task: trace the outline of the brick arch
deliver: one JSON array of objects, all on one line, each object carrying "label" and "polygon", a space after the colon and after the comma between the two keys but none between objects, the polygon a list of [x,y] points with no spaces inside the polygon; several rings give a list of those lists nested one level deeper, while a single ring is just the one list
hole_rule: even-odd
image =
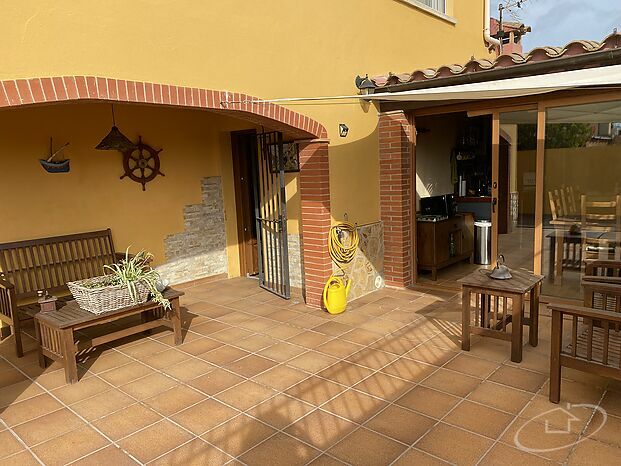
[{"label": "brick arch", "polygon": [[62,76],[0,81],[0,108],[60,102],[89,100],[100,101],[138,103],[191,108],[200,108],[212,111],[216,111],[282,131],[289,136],[299,138],[327,138],[327,131],[320,123],[308,117],[276,104],[265,102],[255,102],[258,98],[247,94],[138,81],[122,80],[111,78],[87,76]]}]

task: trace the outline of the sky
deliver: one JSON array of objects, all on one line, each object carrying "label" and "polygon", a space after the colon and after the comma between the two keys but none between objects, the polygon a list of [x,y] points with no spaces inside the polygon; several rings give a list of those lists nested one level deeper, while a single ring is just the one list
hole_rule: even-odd
[{"label": "sky", "polygon": [[[621,32],[621,0],[526,0],[521,9],[513,9],[519,13],[519,21],[532,27],[533,31],[522,38],[524,51],[543,45],[562,46],[573,40],[584,39],[600,41],[612,32],[615,27]],[[492,4],[491,16],[497,17],[499,0],[491,0]],[[505,13],[505,20],[514,21],[511,15]]]}]

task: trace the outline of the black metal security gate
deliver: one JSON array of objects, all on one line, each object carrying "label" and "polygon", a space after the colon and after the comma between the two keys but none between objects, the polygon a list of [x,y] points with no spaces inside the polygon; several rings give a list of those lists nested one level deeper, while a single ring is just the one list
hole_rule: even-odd
[{"label": "black metal security gate", "polygon": [[258,149],[258,156],[253,164],[255,179],[255,208],[257,228],[258,248],[259,279],[261,287],[286,299],[290,299],[290,287],[285,186],[285,165],[282,132],[265,132],[257,135]]}]

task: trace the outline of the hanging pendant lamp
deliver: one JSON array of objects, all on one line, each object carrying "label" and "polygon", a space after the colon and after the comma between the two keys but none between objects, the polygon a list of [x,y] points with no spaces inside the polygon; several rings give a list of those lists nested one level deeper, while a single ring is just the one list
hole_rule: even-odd
[{"label": "hanging pendant lamp", "polygon": [[114,108],[112,104],[112,115],[113,125],[110,131],[95,148],[98,150],[115,150],[123,152],[128,150],[132,150],[137,146],[129,140],[126,136],[121,133],[115,123]]}]

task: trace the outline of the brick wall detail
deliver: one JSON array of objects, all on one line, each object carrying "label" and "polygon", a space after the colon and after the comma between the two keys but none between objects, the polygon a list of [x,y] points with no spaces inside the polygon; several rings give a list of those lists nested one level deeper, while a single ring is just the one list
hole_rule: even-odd
[{"label": "brick wall detail", "polygon": [[381,219],[384,225],[384,274],[386,285],[398,287],[406,287],[412,284],[413,280],[412,235],[412,215],[411,210],[413,199],[413,170],[411,158],[411,154],[413,139],[413,130],[406,114],[402,111],[380,113],[379,118],[380,195],[380,203]]},{"label": "brick wall detail", "polygon": [[331,260],[328,249],[328,236],[331,223],[328,146],[327,142],[300,143],[300,173],[299,177],[300,187],[302,236],[302,251],[305,299],[307,305],[317,308],[321,308],[323,288],[332,271]]}]

